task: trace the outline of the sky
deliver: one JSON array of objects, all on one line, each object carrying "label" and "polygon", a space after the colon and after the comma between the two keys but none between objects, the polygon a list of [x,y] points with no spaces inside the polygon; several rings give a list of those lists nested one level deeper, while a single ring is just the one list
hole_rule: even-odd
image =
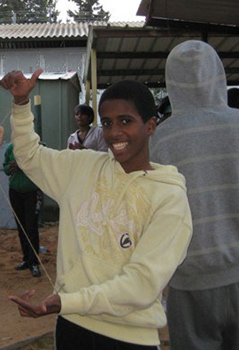
[{"label": "sky", "polygon": [[[146,17],[142,16],[136,16],[136,13],[138,9],[141,2],[141,0],[99,0],[99,4],[103,6],[104,11],[109,11],[111,15],[110,19],[111,23],[113,21],[144,21]],[[61,13],[60,20],[61,18],[63,22],[66,20],[66,11],[69,9],[74,9],[74,3],[71,2],[67,0],[58,0],[57,4],[57,8]]]}]

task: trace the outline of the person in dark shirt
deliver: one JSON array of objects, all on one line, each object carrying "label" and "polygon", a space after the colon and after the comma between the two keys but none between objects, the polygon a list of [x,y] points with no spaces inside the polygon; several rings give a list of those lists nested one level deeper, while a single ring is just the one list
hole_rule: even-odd
[{"label": "person in dark shirt", "polygon": [[14,268],[18,271],[25,270],[29,268],[33,277],[40,277],[41,275],[37,255],[39,252],[39,241],[38,220],[39,212],[42,200],[42,192],[25,174],[17,165],[13,152],[13,145],[11,142],[5,151],[3,167],[5,174],[9,176],[9,196],[15,219],[17,226],[23,257],[23,259],[21,263]]}]

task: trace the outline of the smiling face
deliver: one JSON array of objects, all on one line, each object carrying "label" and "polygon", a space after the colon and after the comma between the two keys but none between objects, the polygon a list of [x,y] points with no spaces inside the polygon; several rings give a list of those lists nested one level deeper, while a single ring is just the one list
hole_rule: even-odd
[{"label": "smiling face", "polygon": [[139,170],[153,170],[149,162],[149,149],[148,144],[149,136],[152,135],[156,126],[156,119],[152,116],[145,124],[143,121],[133,103],[129,101],[121,99],[114,99],[110,100],[105,100],[101,105],[99,109],[104,139],[114,155],[115,159],[121,164],[126,173]]}]

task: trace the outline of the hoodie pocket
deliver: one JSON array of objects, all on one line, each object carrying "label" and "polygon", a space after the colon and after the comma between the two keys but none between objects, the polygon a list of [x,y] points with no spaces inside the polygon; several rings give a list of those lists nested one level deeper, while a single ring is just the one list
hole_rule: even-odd
[{"label": "hoodie pocket", "polygon": [[121,267],[115,265],[111,263],[110,265],[106,262],[98,258],[93,257],[88,254],[82,254],[77,260],[70,270],[66,273],[58,278],[56,285],[57,292],[73,293],[84,287],[88,287],[92,285],[98,285],[108,280],[113,279],[116,275],[121,273]]}]

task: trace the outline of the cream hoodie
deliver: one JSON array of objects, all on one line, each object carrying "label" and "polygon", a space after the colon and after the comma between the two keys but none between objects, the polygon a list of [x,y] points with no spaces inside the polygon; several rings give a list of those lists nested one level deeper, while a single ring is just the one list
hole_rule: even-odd
[{"label": "cream hoodie", "polygon": [[112,153],[95,152],[90,150],[76,151],[67,150],[59,151],[40,146],[38,136],[34,133],[30,105],[14,106],[12,120],[14,151],[18,163],[24,171],[44,192],[58,203],[60,208],[59,238],[58,243],[56,291],[60,295],[62,306],[61,315],[72,322],[100,334],[131,343],[146,345],[155,345],[159,343],[157,329],[166,325],[166,318],[160,301],[162,291],[169,281],[175,270],[185,257],[192,231],[191,218],[186,193],[184,177],[178,173],[176,167],[153,164],[154,171],[138,171],[126,174],[120,164],[114,160]]}]

